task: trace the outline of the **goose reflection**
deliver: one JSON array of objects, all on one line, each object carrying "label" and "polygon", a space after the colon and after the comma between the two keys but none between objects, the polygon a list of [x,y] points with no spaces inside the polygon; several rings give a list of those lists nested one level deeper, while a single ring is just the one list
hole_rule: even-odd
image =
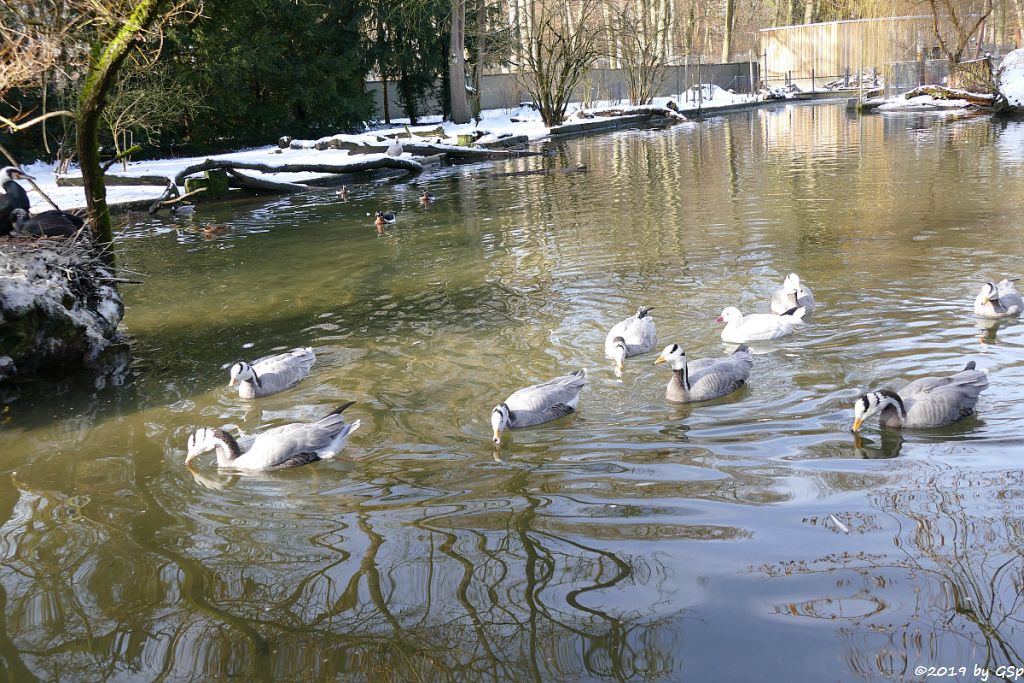
[{"label": "goose reflection", "polygon": [[899,456],[904,440],[902,433],[892,430],[881,430],[878,444],[872,439],[866,438],[860,432],[853,433],[854,441],[854,456],[863,459],[884,459],[895,458]]}]

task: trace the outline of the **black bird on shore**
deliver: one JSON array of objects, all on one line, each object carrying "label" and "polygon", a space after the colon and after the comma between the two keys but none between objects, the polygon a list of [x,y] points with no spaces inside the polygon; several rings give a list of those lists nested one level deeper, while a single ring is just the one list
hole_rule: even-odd
[{"label": "black bird on shore", "polygon": [[16,209],[12,212],[13,224],[13,230],[17,234],[39,237],[72,237],[84,226],[84,219],[74,214],[58,210],[51,210],[32,216],[27,212],[21,209]]},{"label": "black bird on shore", "polygon": [[30,201],[26,192],[15,180],[20,179],[34,179],[14,166],[7,166],[0,170],[0,185],[5,193],[0,196],[0,235],[6,235],[14,229],[14,219],[13,212],[20,209],[27,213],[30,208]]}]

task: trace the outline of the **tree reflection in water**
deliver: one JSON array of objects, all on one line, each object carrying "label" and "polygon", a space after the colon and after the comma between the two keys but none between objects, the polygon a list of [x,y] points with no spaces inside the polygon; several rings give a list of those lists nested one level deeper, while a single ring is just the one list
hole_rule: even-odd
[{"label": "tree reflection in water", "polygon": [[[867,679],[908,680],[916,666],[981,666],[993,671],[999,666],[1024,664],[1024,626],[1019,609],[1024,601],[1024,526],[1017,499],[1024,476],[1017,472],[965,472],[958,468],[924,464],[915,477],[898,488],[885,488],[869,493],[871,505],[879,511],[873,520],[850,525],[851,531],[866,534],[895,532],[893,549],[883,554],[860,551],[834,553],[817,558],[762,565],[756,570],[770,577],[828,575],[838,577],[829,593],[801,601],[775,605],[775,614],[847,623],[837,630],[843,639],[844,659],[850,670]],[[853,544],[857,533],[845,537]]]},{"label": "tree reflection in water", "polygon": [[[5,670],[22,680],[101,680],[120,676],[193,680],[228,677],[277,681],[343,675],[414,680],[662,679],[681,668],[681,613],[670,610],[669,572],[657,556],[605,551],[593,537],[551,531],[550,498],[528,493],[530,472],[513,473],[505,500],[405,507],[400,501],[409,488],[401,482],[386,485],[342,516],[346,521],[309,539],[294,539],[288,547],[245,548],[242,554],[277,558],[245,564],[229,546],[202,559],[206,542],[185,549],[140,536],[101,516],[99,505],[76,506],[65,497],[14,481],[18,493],[0,537],[7,569],[0,578],[0,599],[6,600],[0,639]],[[135,486],[134,514],[173,518],[143,486]],[[227,519],[223,525],[199,531],[198,537],[229,539],[237,528]],[[606,526],[611,536],[629,537],[633,524]],[[107,562],[130,571],[104,571]]]}]

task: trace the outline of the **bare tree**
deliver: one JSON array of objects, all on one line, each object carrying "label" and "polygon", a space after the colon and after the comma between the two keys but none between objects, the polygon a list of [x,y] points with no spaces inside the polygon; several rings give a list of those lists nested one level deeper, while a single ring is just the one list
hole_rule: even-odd
[{"label": "bare tree", "polygon": [[608,1],[612,26],[610,33],[615,36],[614,49],[626,81],[628,95],[632,104],[637,105],[650,104],[667,74],[663,48],[669,33],[669,23],[660,20],[649,0],[627,0],[624,4],[618,5]]},{"label": "bare tree", "polygon": [[524,88],[533,98],[547,127],[562,123],[571,96],[600,53],[599,36],[601,31],[599,18],[600,0],[569,0],[563,4],[542,0],[530,0],[525,8],[531,17],[523,31],[526,47],[523,64],[520,73]]},{"label": "bare tree", "polygon": [[470,111],[466,89],[465,28],[466,30],[466,0],[451,0],[451,22],[449,48],[449,93],[451,109],[451,120],[455,123],[468,123],[470,119]]},{"label": "bare tree", "polygon": [[993,0],[927,0],[933,21],[933,31],[943,54],[949,62],[950,70],[950,85],[955,87],[957,78],[957,68],[971,40],[977,36],[980,28],[993,10]]}]

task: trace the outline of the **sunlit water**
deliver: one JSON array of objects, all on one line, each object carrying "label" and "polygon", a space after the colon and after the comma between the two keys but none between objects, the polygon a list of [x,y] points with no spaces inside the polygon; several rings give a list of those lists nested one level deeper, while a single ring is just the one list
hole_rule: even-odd
[{"label": "sunlit water", "polygon": [[[982,282],[1022,274],[1024,123],[911,115],[851,117],[837,104],[766,109],[668,129],[630,130],[552,144],[556,156],[446,169],[407,184],[362,184],[343,205],[331,190],[202,209],[190,222],[133,215],[116,243],[119,264],[145,284],[124,286],[132,364],[127,376],[5,386],[0,440],[0,664],[10,680],[682,680],[918,680],[917,666],[986,667],[1024,663],[1020,607],[1024,571],[1023,324],[982,327],[969,311]],[[713,404],[677,407],[663,399],[669,371],[648,356],[630,360],[619,379],[601,351],[605,330],[643,304],[654,306],[660,341],[682,343],[692,358],[724,353],[713,319],[726,304],[764,313],[772,291],[793,270],[813,289],[820,306],[798,334],[759,349],[749,387]],[[183,465],[186,435],[200,425],[251,435],[276,424],[317,418],[353,398],[362,426],[339,458],[286,472],[241,477],[219,473],[208,455],[193,476]],[[850,431],[852,402],[862,391],[958,370],[970,359],[992,374],[976,418],[928,433],[882,433],[874,420],[857,441]],[[511,435],[498,455],[489,441],[488,410],[514,389],[582,367],[591,373],[576,416]],[[310,378],[291,391],[246,404],[225,388],[229,363],[308,344],[319,356]],[[378,208],[398,210],[399,221],[378,238],[369,215]],[[589,172],[515,176],[510,171],[585,165]],[[231,232],[208,241],[197,228],[206,221],[228,224]],[[438,195],[432,207],[416,201],[424,184]]]}]

